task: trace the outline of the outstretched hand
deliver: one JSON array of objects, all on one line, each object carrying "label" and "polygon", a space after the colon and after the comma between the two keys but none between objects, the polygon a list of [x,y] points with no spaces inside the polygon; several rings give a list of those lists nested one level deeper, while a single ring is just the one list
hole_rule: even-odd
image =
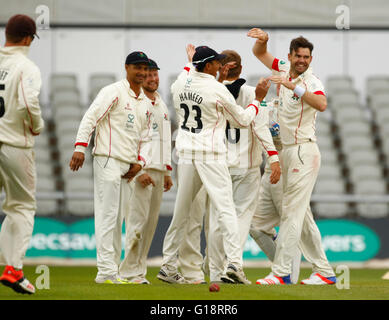
[{"label": "outstretched hand", "polygon": [[283,76],[278,76],[274,75],[276,76],[272,76],[269,78],[271,82],[272,82],[278,86],[278,85],[282,85],[291,90],[294,90],[296,86],[295,84],[290,81],[289,80],[289,79]]},{"label": "outstretched hand", "polygon": [[266,32],[259,28],[252,28],[247,34],[249,37],[257,39],[257,42],[262,43],[267,43],[267,42],[269,38],[268,34]]},{"label": "outstretched hand", "polygon": [[188,44],[186,47],[187,56],[188,58],[188,62],[192,62],[193,58],[194,53],[195,55],[195,46],[192,44]]},{"label": "outstretched hand", "polygon": [[271,84],[270,79],[268,78],[261,78],[258,83],[255,90],[256,100],[261,101],[263,101],[266,96]]}]

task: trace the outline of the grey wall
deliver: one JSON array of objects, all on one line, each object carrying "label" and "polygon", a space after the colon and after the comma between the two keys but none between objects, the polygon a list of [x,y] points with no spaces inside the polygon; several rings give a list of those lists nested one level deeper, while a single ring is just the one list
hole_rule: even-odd
[{"label": "grey wall", "polygon": [[[35,61],[42,71],[43,83],[41,101],[47,104],[50,85],[48,80],[51,73],[58,72],[73,72],[78,76],[83,102],[88,104],[88,79],[91,73],[100,72],[111,72],[116,74],[117,78],[124,77],[124,63],[126,55],[130,52],[136,50],[141,50],[157,61],[161,68],[160,73],[160,91],[167,100],[169,92],[170,78],[181,71],[186,62],[185,46],[188,42],[197,45],[208,45],[219,51],[226,49],[234,49],[241,54],[243,62],[243,76],[247,78],[257,74],[270,74],[254,56],[251,51],[254,41],[246,36],[247,30],[242,29],[232,30],[188,29],[183,30],[177,29],[68,29],[56,28],[38,31],[41,39],[34,40],[30,52],[31,59]],[[361,92],[361,99],[364,99],[366,78],[371,75],[389,74],[389,68],[386,62],[388,54],[389,31],[356,31],[280,30],[268,30],[270,35],[269,49],[275,56],[286,59],[290,40],[294,37],[301,35],[306,37],[314,43],[313,60],[312,65],[315,73],[324,83],[330,75],[349,74],[354,78],[356,88]],[[0,45],[4,44],[4,29],[0,27]]]},{"label": "grey wall", "polygon": [[223,25],[245,26],[249,25],[276,26],[286,26],[295,25],[335,27],[335,22],[339,14],[335,13],[338,5],[346,4],[350,9],[351,26],[389,26],[389,1],[382,0],[290,0],[152,0],[32,0],[0,0],[0,23],[5,23],[12,14],[23,13],[31,15],[36,15],[35,11],[38,5],[46,5],[50,11],[50,22],[58,24],[103,24],[148,25],[152,24],[163,25],[210,25],[214,26]]}]

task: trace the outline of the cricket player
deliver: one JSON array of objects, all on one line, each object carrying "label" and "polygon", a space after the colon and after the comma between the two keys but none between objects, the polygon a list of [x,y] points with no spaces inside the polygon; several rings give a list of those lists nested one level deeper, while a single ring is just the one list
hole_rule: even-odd
[{"label": "cricket player", "polygon": [[[242,254],[248,237],[251,221],[257,206],[259,189],[261,178],[262,150],[266,153],[271,173],[267,183],[274,184],[280,179],[281,171],[277,151],[268,127],[267,106],[263,101],[260,107],[259,116],[251,123],[249,128],[236,128],[228,123],[226,132],[227,160],[232,183],[234,204],[238,220],[238,228],[240,236],[240,249]],[[232,50],[226,50],[222,52],[226,57],[222,60],[222,64],[234,62],[235,66],[227,70],[226,78],[223,82],[234,97],[238,105],[246,107],[255,97],[255,88],[245,84],[245,80],[240,77],[242,69],[241,58],[239,54]],[[216,215],[211,212],[209,216],[210,221],[207,242],[207,250],[211,282],[233,282],[225,274],[224,253],[219,225],[212,221]],[[212,204],[210,211],[215,210]]]},{"label": "cricket player", "polygon": [[152,125],[151,158],[149,163],[143,168],[143,173],[138,175],[134,182],[133,191],[130,201],[130,210],[126,224],[126,255],[120,266],[120,277],[125,278],[132,283],[151,284],[146,278],[147,269],[146,260],[155,231],[157,225],[163,192],[168,192],[173,185],[171,175],[171,128],[168,109],[157,90],[159,86],[159,68],[155,61],[150,59],[149,70],[146,79],[143,84],[143,90],[150,104],[150,108],[152,115]]},{"label": "cricket player", "polygon": [[288,57],[289,67],[285,61],[273,57],[267,50],[268,34],[261,29],[253,28],[248,32],[248,36],[256,39],[253,49],[253,53],[266,67],[279,73],[271,78],[273,83],[280,84],[278,117],[280,128],[280,135],[283,148],[281,159],[283,174],[283,187],[282,214],[275,255],[271,273],[266,278],[257,280],[257,284],[268,285],[291,284],[290,278],[292,261],[297,252],[299,243],[304,256],[313,266],[313,272],[310,278],[301,281],[302,284],[320,285],[333,284],[337,281],[333,270],[328,261],[322,246],[320,233],[314,220],[310,207],[310,199],[319,170],[321,159],[320,152],[316,143],[315,128],[316,113],[325,111],[327,102],[322,83],[313,73],[311,66],[313,45],[302,36],[291,41]]},{"label": "cricket player", "polygon": [[94,186],[95,230],[98,272],[94,282],[99,283],[120,284],[129,283],[118,276],[121,252],[121,245],[122,223],[129,211],[130,199],[132,190],[130,182],[146,163],[148,158],[148,152],[146,148],[150,130],[151,113],[149,109],[150,102],[144,94],[142,86],[147,76],[150,61],[144,52],[135,51],[128,55],[125,62],[126,78],[105,87],[100,91],[82,118],[77,134],[74,153],[70,162],[70,169],[75,172],[81,167],[84,161],[84,153],[90,141],[91,135],[95,130],[95,136],[93,152]]},{"label": "cricket player", "polygon": [[[264,173],[262,177],[259,194],[257,201],[257,206],[251,222],[250,231],[250,235],[255,241],[268,258],[273,263],[276,249],[276,242],[277,234],[275,228],[280,225],[283,191],[282,176],[276,184],[271,184],[270,181],[271,170],[268,162],[266,162]],[[268,125],[276,148],[280,154],[282,150],[282,146],[279,134],[278,111],[279,99],[275,98],[267,104],[267,108],[264,110],[268,119]],[[291,283],[296,284],[298,280],[301,260],[301,253],[299,249],[292,261]]]},{"label": "cricket player", "polygon": [[237,219],[232,197],[232,186],[226,160],[226,150],[224,139],[227,119],[236,126],[248,127],[257,115],[260,102],[265,97],[270,84],[264,80],[257,85],[255,93],[255,99],[244,109],[236,104],[235,99],[224,85],[216,80],[216,76],[221,66],[220,60],[225,57],[207,46],[200,46],[195,49],[192,60],[196,70],[192,70],[188,65],[171,87],[174,104],[179,120],[179,130],[176,142],[176,146],[179,156],[177,185],[178,189],[173,218],[165,237],[163,248],[163,263],[157,278],[161,280],[172,283],[185,283],[185,279],[178,273],[177,256],[189,218],[188,214],[195,196],[203,184],[218,215],[217,221],[221,226],[223,237],[223,242],[228,262],[227,275],[239,283],[249,283],[242,269],[242,258],[239,245],[240,241],[237,225]]},{"label": "cricket player", "polygon": [[44,127],[39,101],[39,96],[41,85],[41,75],[39,69],[27,56],[31,44],[36,34],[36,25],[34,20],[25,15],[18,14],[10,18],[5,28],[6,40],[4,47],[0,49],[0,191],[4,188],[6,197],[3,203],[2,209],[6,216],[1,227],[0,236],[0,263],[6,266],[0,280],[5,285],[11,287],[15,292],[31,294],[35,293],[35,287],[23,276],[23,259],[27,250],[33,231],[36,202],[35,196],[36,188],[36,172],[34,152],[34,137],[40,134]]}]

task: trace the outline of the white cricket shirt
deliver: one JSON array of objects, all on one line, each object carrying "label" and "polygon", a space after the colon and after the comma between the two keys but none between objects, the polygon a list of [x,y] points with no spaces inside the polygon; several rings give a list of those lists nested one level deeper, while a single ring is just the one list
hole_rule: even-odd
[{"label": "white cricket shirt", "polygon": [[39,103],[39,96],[41,85],[41,75],[39,69],[27,56],[30,47],[24,46],[12,46],[0,48],[0,142],[18,147],[30,148],[34,146],[34,135],[38,135],[43,130],[44,124]]},{"label": "white cricket shirt", "polygon": [[171,87],[172,96],[177,115],[178,123],[178,133],[176,141],[176,147],[180,159],[194,159],[205,162],[219,159],[226,161],[225,129],[227,119],[234,127],[248,127],[257,114],[258,110],[259,102],[254,99],[247,108],[243,108],[238,105],[232,95],[224,85],[216,80],[214,76],[201,72],[196,72],[191,64],[181,73]]},{"label": "white cricket shirt", "polygon": [[144,94],[142,90],[138,97],[131,88],[127,78],[119,81],[102,88],[95,99],[82,118],[78,131],[75,146],[75,151],[84,152],[90,141],[93,131],[95,131],[94,147],[92,151],[93,155],[111,157],[127,163],[138,163],[144,165],[148,163],[149,159],[149,151],[147,147],[151,132],[151,122],[150,101]]},{"label": "white cricket shirt", "polygon": [[[240,174],[248,169],[258,167],[262,164],[262,151],[265,152],[269,162],[272,163],[278,161],[278,153],[273,143],[273,139],[269,130],[267,106],[266,102],[261,102],[258,115],[250,125],[248,128],[238,128],[228,125],[229,129],[226,137],[227,153],[227,160],[231,174]],[[243,84],[240,88],[239,94],[236,100],[236,103],[243,108],[248,105],[255,99],[255,87],[250,86]],[[235,81],[224,81],[223,84],[226,85],[233,83]]]},{"label": "white cricket shirt", "polygon": [[[301,99],[301,98],[294,94],[294,92],[281,85],[279,95],[279,121],[281,129],[281,140],[283,145],[287,146],[311,141],[316,142],[315,126],[317,110]],[[325,96],[323,83],[313,74],[311,66],[305,72],[294,79],[290,79],[289,66],[282,60],[274,59],[272,66],[273,71],[279,74],[287,77],[294,83],[304,88],[309,92]]]},{"label": "white cricket shirt", "polygon": [[171,163],[171,126],[168,109],[158,92],[155,92],[155,101],[148,100],[151,103],[150,110],[152,114],[152,123],[151,128],[152,132],[151,139],[150,162],[143,168],[148,169],[153,169],[165,172],[166,175],[170,175],[172,170]]}]

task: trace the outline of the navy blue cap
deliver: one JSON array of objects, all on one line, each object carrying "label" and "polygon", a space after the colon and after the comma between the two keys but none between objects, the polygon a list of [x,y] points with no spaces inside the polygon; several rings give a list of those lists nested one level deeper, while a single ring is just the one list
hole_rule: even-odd
[{"label": "navy blue cap", "polygon": [[144,63],[149,64],[149,59],[145,53],[140,51],[136,51],[131,53],[127,56],[125,63],[127,65],[131,64],[135,64]]},{"label": "navy blue cap", "polygon": [[149,59],[149,69],[153,69],[160,70],[160,69],[155,61],[151,59]]},{"label": "navy blue cap", "polygon": [[220,54],[219,54],[214,50],[210,48],[207,46],[198,46],[200,47],[196,47],[195,52],[192,59],[192,64],[196,66],[200,64],[209,62],[213,60],[220,60],[226,57],[226,55]]}]

